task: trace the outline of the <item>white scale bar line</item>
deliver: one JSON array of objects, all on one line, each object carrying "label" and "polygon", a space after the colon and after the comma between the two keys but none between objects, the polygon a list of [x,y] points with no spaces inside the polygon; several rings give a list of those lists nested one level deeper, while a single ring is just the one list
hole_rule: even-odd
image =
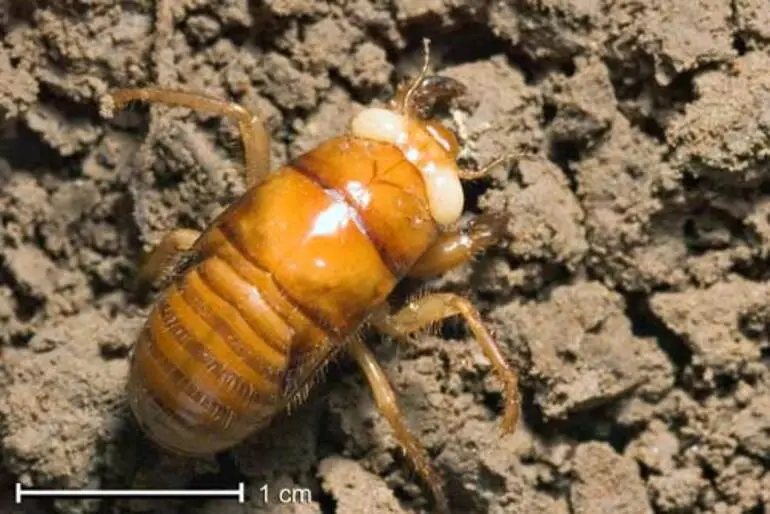
[{"label": "white scale bar line", "polygon": [[133,490],[89,490],[59,489],[23,489],[21,483],[16,482],[16,503],[20,505],[23,497],[80,497],[84,496],[99,497],[129,497],[133,498],[142,497],[176,496],[181,497],[236,497],[240,503],[245,503],[245,486],[243,482],[239,482],[238,489],[234,490]]}]

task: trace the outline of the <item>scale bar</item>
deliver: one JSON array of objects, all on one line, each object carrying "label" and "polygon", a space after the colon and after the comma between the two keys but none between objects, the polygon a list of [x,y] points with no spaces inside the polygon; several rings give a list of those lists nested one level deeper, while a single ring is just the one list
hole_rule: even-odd
[{"label": "scale bar", "polygon": [[15,497],[16,504],[21,504],[23,497],[68,497],[73,498],[114,497],[131,498],[154,497],[207,497],[211,498],[220,497],[236,497],[241,504],[245,503],[245,486],[243,482],[239,482],[238,489],[232,490],[164,490],[160,489],[154,490],[141,490],[125,489],[99,490],[49,489],[24,489],[21,483],[16,482]]}]

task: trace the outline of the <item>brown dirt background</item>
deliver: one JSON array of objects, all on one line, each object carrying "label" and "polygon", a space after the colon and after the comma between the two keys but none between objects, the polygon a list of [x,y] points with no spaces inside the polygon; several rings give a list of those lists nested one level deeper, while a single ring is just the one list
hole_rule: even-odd
[{"label": "brown dirt background", "polygon": [[[467,162],[478,164],[513,148],[528,152],[523,161],[468,189],[471,212],[508,211],[513,215],[505,244],[429,286],[464,292],[482,309],[512,362],[521,370],[525,403],[522,430],[513,437],[499,438],[500,388],[484,359],[458,322],[408,345],[372,340],[398,392],[410,425],[423,440],[445,479],[456,513],[764,513],[770,497],[770,388],[768,329],[770,318],[770,15],[765,0],[429,0],[267,0],[175,1],[169,18],[156,15],[154,2],[104,0],[0,1],[0,351],[0,511],[14,513],[422,513],[431,503],[404,462],[357,371],[344,359],[297,413],[216,460],[187,460],[160,453],[135,430],[123,401],[127,354],[147,306],[134,301],[129,288],[138,257],[172,226],[202,227],[242,190],[237,133],[231,124],[178,109],[136,107],[112,121],[99,116],[100,95],[113,86],[156,84],[203,91],[259,108],[269,119],[276,165],[343,129],[356,107],[389,98],[398,79],[419,65],[421,37],[434,39],[434,68],[467,83],[469,91],[452,112],[467,138]],[[18,508],[11,501],[14,480],[36,487],[227,487],[244,479],[252,496],[245,507],[229,501],[31,501]],[[263,504],[257,491],[262,486],[311,488],[315,503],[302,505]]]}]

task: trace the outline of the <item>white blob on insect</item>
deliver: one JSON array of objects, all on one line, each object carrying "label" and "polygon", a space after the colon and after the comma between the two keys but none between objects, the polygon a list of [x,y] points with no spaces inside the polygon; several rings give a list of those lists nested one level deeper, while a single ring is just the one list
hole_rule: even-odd
[{"label": "white blob on insect", "polygon": [[452,224],[460,218],[464,207],[464,193],[456,171],[450,168],[436,165],[431,162],[421,168],[422,174],[426,183],[431,212],[437,223],[444,225]]},{"label": "white blob on insect", "polygon": [[371,108],[361,111],[351,122],[351,131],[354,136],[394,144],[400,147],[407,143],[407,139],[406,120],[400,115],[390,110],[379,108]]},{"label": "white blob on insect", "polygon": [[426,187],[430,210],[435,221],[442,225],[448,225],[457,221],[461,215],[464,205],[464,195],[456,167],[452,165],[439,166],[433,161],[424,162],[423,157],[418,150],[410,145],[407,126],[407,120],[402,116],[390,110],[379,108],[370,108],[362,111],[351,121],[351,133],[355,136],[393,144],[399,147],[407,160],[413,164],[421,171]]}]

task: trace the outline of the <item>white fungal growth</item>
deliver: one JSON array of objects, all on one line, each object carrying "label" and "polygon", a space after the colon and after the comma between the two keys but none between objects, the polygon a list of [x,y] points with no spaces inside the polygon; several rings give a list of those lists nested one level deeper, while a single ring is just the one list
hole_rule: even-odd
[{"label": "white fungal growth", "polygon": [[370,108],[363,111],[353,118],[351,125],[351,133],[357,137],[365,138],[394,144],[400,147],[404,145],[407,141],[406,121],[404,117],[390,110],[379,108]]},{"label": "white fungal growth", "polygon": [[421,171],[426,187],[430,210],[435,221],[442,225],[448,225],[457,221],[461,215],[464,205],[464,195],[455,165],[439,165],[432,160],[426,160],[426,156],[422,154],[410,144],[407,120],[402,116],[390,110],[378,108],[369,108],[358,114],[351,122],[351,133],[355,136],[393,144],[400,148],[407,160],[413,164]]}]

